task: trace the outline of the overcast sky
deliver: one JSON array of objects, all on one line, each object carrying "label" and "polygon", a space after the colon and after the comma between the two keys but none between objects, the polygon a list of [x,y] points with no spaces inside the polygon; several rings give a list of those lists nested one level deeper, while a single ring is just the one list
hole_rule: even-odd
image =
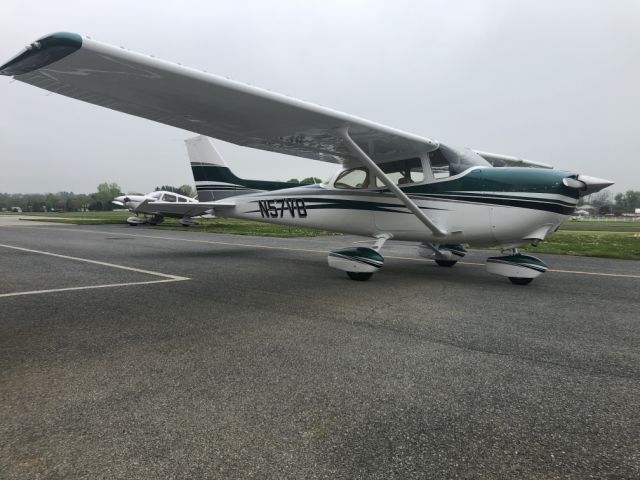
[{"label": "overcast sky", "polygon": [[[39,37],[55,31],[70,31],[283,93],[447,143],[546,162],[560,168],[616,181],[611,192],[640,189],[640,27],[640,1],[536,0],[410,1],[180,1],[1,1],[0,12],[4,21],[0,33],[0,64]],[[183,141],[190,133],[43,91],[0,76],[0,192],[93,191],[103,181],[117,182],[125,191],[147,192],[159,185],[193,183]],[[228,164],[240,177],[284,180],[315,175],[326,179],[337,166],[246,149],[215,141]]]}]

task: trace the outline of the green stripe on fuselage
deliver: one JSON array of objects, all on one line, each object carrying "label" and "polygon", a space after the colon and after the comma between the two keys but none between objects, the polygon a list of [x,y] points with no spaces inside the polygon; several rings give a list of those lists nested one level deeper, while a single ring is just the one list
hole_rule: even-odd
[{"label": "green stripe on fuselage", "polygon": [[271,191],[296,187],[303,186],[302,184],[290,182],[270,181],[243,179],[238,177],[227,167],[212,165],[191,165],[195,182],[205,181],[218,182],[223,182],[246,187],[250,189],[257,190]]}]

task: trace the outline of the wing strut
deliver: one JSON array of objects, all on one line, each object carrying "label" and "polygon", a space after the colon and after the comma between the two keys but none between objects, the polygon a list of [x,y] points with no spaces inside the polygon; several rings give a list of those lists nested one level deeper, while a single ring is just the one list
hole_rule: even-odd
[{"label": "wing strut", "polygon": [[349,127],[347,126],[339,130],[341,136],[347,144],[348,149],[375,173],[376,175],[396,196],[435,236],[442,237],[447,236],[447,232],[434,224],[424,213],[379,167],[352,139],[349,134]]}]

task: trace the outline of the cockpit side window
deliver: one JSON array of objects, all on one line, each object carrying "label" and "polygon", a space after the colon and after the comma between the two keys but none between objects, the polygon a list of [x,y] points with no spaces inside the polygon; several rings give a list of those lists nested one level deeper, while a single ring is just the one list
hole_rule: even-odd
[{"label": "cockpit side window", "polygon": [[[425,178],[422,162],[420,158],[412,158],[379,164],[379,166],[382,170],[392,182],[400,186],[405,185],[422,182]],[[382,187],[385,185],[376,176],[376,187]]]},{"label": "cockpit side window", "polygon": [[429,158],[431,165],[433,175],[436,180],[449,177],[451,175],[449,162],[448,161],[443,154],[441,148],[434,151],[429,153]]},{"label": "cockpit side window", "polygon": [[364,189],[369,188],[369,170],[363,167],[358,167],[342,172],[337,178],[334,183],[334,188],[347,189]]}]

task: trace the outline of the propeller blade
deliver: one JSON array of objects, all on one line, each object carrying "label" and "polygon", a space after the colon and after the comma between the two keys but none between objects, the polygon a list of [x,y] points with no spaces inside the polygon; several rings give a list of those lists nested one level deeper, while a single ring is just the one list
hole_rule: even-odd
[{"label": "propeller blade", "polygon": [[569,188],[573,188],[580,191],[580,196],[584,196],[601,190],[615,184],[612,181],[584,175],[572,175],[563,179],[563,184]]},{"label": "propeller blade", "polygon": [[120,201],[114,200],[112,200],[111,203],[118,206],[124,206],[124,203]]},{"label": "propeller blade", "polygon": [[610,186],[614,184],[612,181],[595,177],[588,176],[584,175],[578,175],[577,180],[583,183],[585,187],[586,194],[594,193]]}]

